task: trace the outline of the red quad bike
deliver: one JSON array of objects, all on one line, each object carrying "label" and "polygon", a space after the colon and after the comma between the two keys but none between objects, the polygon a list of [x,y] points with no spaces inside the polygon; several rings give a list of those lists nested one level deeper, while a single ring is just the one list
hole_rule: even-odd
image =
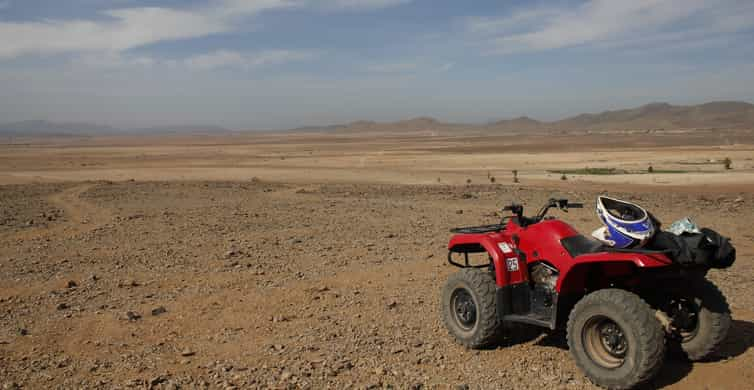
[{"label": "red quad bike", "polygon": [[[503,218],[500,224],[454,229],[449,245],[448,262],[463,269],[450,277],[442,291],[442,314],[445,325],[457,342],[469,348],[486,348],[498,343],[509,323],[525,323],[551,329],[566,329],[569,349],[577,364],[594,384],[611,389],[628,389],[651,380],[659,370],[664,360],[666,347],[676,348],[694,362],[710,357],[725,338],[731,322],[730,311],[725,298],[713,283],[705,278],[708,268],[676,265],[665,252],[639,249],[613,249],[582,235],[567,223],[546,215],[549,209],[583,208],[582,204],[570,203],[565,199],[550,199],[535,217],[523,217],[523,206],[515,204],[505,207],[512,215]],[[469,254],[486,254],[489,261],[479,265],[469,264]]]}]

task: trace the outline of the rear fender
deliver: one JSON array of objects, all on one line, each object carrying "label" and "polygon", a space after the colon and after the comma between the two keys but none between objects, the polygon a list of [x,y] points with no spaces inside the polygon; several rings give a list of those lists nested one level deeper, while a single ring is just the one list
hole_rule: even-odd
[{"label": "rear fender", "polygon": [[567,264],[561,264],[560,275],[555,289],[561,294],[572,293],[582,293],[588,289],[598,287],[607,286],[614,281],[632,275],[640,269],[665,267],[672,265],[672,261],[662,254],[655,254],[617,253],[602,252],[578,256],[571,262]]}]

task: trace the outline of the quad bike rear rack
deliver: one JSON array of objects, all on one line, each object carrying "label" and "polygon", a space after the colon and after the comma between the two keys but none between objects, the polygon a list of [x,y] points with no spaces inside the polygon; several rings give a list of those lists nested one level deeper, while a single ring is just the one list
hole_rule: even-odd
[{"label": "quad bike rear rack", "polygon": [[620,248],[604,247],[604,252],[613,253],[628,253],[649,254],[647,255],[656,254],[668,254],[673,253],[673,249],[662,249],[662,250],[635,248]]}]

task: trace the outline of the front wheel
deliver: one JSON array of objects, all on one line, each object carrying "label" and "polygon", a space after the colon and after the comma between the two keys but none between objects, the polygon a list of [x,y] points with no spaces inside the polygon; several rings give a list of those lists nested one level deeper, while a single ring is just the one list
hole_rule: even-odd
[{"label": "front wheel", "polygon": [[502,329],[496,310],[496,286],[494,276],[491,272],[478,269],[464,269],[450,276],[442,291],[441,308],[444,323],[449,332],[457,342],[469,348],[480,348],[489,347],[499,340]]},{"label": "front wheel", "polygon": [[731,313],[725,297],[713,283],[706,279],[702,279],[691,284],[669,302],[666,312],[672,320],[672,324],[675,329],[675,341],[689,360],[694,361],[699,361],[707,359],[715,353],[727,336],[731,323]]},{"label": "front wheel", "polygon": [[629,389],[651,380],[659,370],[664,360],[665,348],[663,330],[652,309],[637,295],[627,291],[618,289],[604,289],[591,293],[580,300],[570,314],[567,329],[567,338],[570,351],[577,364],[591,381],[597,385],[611,389]]}]

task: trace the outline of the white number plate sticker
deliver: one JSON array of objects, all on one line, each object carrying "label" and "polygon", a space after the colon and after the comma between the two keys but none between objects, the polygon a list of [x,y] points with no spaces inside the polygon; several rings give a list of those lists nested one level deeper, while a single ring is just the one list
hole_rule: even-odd
[{"label": "white number plate sticker", "polygon": [[506,267],[509,272],[519,271],[518,258],[513,257],[515,258],[507,258],[506,261]]},{"label": "white number plate sticker", "polygon": [[505,253],[512,253],[513,250],[512,249],[508,244],[504,242],[500,242],[498,245],[502,252]]}]

